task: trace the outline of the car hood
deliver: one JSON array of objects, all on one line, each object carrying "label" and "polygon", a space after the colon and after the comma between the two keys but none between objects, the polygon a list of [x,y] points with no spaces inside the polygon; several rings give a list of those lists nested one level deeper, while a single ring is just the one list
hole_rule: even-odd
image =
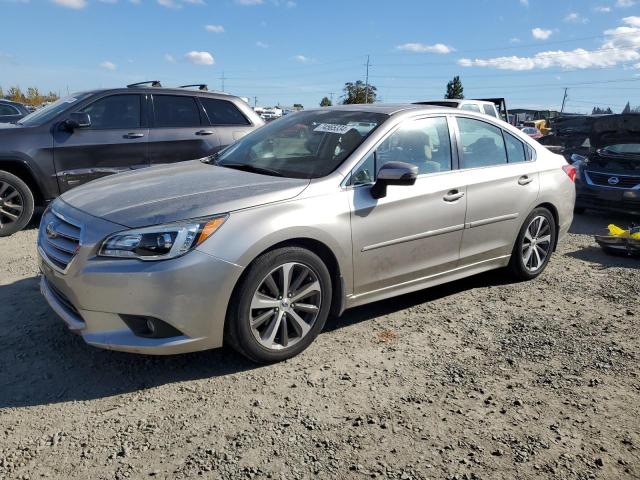
[{"label": "car hood", "polygon": [[6,129],[7,130],[9,129],[22,128],[22,126],[11,123],[0,123],[0,130]]},{"label": "car hood", "polygon": [[134,172],[119,174],[97,180],[62,194],[61,199],[72,206],[89,214],[131,228],[160,224],[217,214],[289,199],[298,195],[309,185],[309,180],[277,177],[252,173],[215,166],[196,160],[138,170]]},{"label": "car hood", "polygon": [[613,115],[601,117],[595,120],[592,127],[590,137],[591,148],[598,149],[608,145],[630,143],[640,143],[640,114],[623,114],[619,115]]}]

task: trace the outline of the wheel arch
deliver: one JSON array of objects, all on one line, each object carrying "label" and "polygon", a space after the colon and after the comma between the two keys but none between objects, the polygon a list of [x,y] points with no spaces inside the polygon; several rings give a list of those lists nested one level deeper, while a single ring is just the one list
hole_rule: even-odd
[{"label": "wheel arch", "polygon": [[559,214],[557,209],[552,203],[544,202],[539,204],[534,207],[534,211],[537,208],[544,208],[548,210],[553,216],[556,228],[556,235],[554,240],[553,251],[555,251],[557,247],[558,241],[558,233],[557,231],[560,225],[559,220]]},{"label": "wheel arch", "polygon": [[[317,255],[325,264],[329,271],[332,283],[332,289],[333,293],[330,314],[337,316],[341,315],[345,308],[346,300],[345,283],[341,273],[340,265],[336,256],[330,247],[325,243],[317,239],[306,237],[293,237],[288,239],[277,242],[265,248],[255,255],[247,265],[235,284],[232,292],[231,299],[235,296],[245,278],[250,266],[259,258],[266,253],[285,247],[299,247],[310,251]],[[230,306],[230,301],[227,307],[227,315],[225,315],[225,324]]]},{"label": "wheel arch", "polygon": [[26,162],[19,159],[9,158],[0,158],[0,170],[13,174],[25,182],[31,191],[34,197],[34,204],[40,206],[44,204],[45,200],[42,188],[33,172]]}]

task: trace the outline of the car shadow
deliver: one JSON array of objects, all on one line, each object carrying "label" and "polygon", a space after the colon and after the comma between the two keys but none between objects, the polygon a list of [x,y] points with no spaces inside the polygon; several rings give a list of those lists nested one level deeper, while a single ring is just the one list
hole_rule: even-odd
[{"label": "car shadow", "polygon": [[[85,344],[79,336],[72,334],[51,310],[39,292],[38,278],[32,277],[0,287],[0,331],[5,332],[0,338],[0,408],[35,406],[71,401],[80,401],[108,397],[153,388],[161,385],[222,376],[260,368],[231,349],[226,347],[214,350],[170,356],[151,356],[131,354],[98,349]],[[455,282],[349,310],[340,317],[328,319],[325,331],[332,331],[476,287],[506,284],[504,272],[489,272]]]}]

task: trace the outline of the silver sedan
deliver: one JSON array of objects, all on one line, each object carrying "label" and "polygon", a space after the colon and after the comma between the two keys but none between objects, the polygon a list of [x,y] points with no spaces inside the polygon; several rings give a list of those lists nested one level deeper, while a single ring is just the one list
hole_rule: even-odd
[{"label": "silver sedan", "polygon": [[251,133],[213,157],[111,176],[65,193],[48,208],[42,219],[38,239],[42,293],[69,328],[96,347],[150,354],[169,354],[214,348],[228,343],[255,362],[274,362],[302,352],[321,331],[329,314],[339,316],[345,309],[506,266],[515,279],[531,279],[541,274],[571,223],[575,199],[574,168],[510,125],[474,112],[418,105],[358,105],[297,112]]}]

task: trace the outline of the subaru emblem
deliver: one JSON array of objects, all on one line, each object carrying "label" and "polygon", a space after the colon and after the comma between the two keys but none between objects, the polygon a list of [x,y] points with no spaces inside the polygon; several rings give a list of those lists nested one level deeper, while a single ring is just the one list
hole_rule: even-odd
[{"label": "subaru emblem", "polygon": [[45,230],[47,238],[53,239],[57,238],[58,234],[55,229],[54,226],[54,222],[52,221],[47,224]]},{"label": "subaru emblem", "polygon": [[611,185],[617,185],[619,182],[620,181],[618,177],[613,176],[608,179],[608,183]]}]

